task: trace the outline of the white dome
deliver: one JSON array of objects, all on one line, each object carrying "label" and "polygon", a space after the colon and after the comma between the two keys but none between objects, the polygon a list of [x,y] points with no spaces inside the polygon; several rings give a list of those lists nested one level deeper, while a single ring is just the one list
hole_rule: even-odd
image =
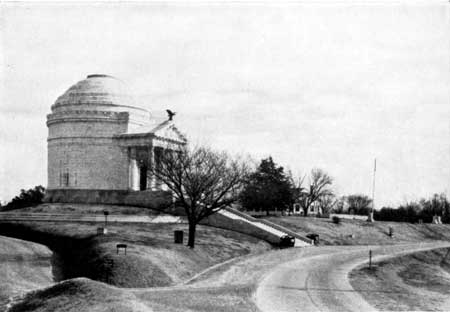
[{"label": "white dome", "polygon": [[[88,75],[86,79],[80,81],[71,87],[62,95],[57,99],[51,109],[57,109],[62,107],[60,106],[75,106],[71,109],[77,109],[77,106],[82,106],[86,109],[86,105],[101,106],[134,106],[134,101],[128,90],[126,84],[117,78],[111,76],[99,74],[95,74],[91,75]],[[65,107],[65,110],[70,107]]]}]

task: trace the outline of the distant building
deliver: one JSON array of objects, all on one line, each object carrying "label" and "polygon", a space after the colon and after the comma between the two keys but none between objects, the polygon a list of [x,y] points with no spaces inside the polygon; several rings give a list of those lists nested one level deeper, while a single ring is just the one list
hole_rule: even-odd
[{"label": "distant building", "polygon": [[162,185],[149,173],[150,166],[158,166],[161,155],[168,146],[180,146],[186,144],[186,139],[175,126],[171,117],[163,121],[153,119],[150,112],[145,109],[135,106],[134,100],[121,80],[107,75],[95,75],[88,76],[71,87],[51,105],[51,114],[47,115],[48,137],[48,179],[46,201],[55,202],[91,202],[122,203],[124,197],[132,191],[159,191]]},{"label": "distant building", "polygon": [[[319,204],[318,202],[313,202],[308,208],[307,216],[315,216],[322,215],[323,213],[322,209]],[[300,215],[304,215],[304,211],[299,203],[295,203],[293,207],[293,213],[296,214]]]},{"label": "distant building", "polygon": [[[287,215],[291,214],[296,215],[300,215],[300,216],[304,215],[304,211],[300,204],[298,203],[294,203],[292,207],[292,210],[290,212],[288,209],[284,209],[280,210],[276,208],[273,209],[269,211],[270,216],[271,215]],[[308,209],[308,216],[319,216],[323,214],[322,209],[319,205],[319,204],[315,202]],[[240,207],[239,210],[243,210],[244,211],[248,214],[254,216],[264,216],[268,213],[264,210],[244,210],[246,209]]]}]

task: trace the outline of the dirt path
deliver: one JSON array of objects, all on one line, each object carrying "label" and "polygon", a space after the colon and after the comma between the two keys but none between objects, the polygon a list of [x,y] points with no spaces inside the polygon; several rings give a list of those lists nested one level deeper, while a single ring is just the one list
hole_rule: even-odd
[{"label": "dirt path", "polygon": [[11,297],[23,295],[26,292],[51,285],[53,282],[52,268],[51,264],[52,252],[45,246],[30,242],[12,238],[0,236],[0,311],[9,303]]}]

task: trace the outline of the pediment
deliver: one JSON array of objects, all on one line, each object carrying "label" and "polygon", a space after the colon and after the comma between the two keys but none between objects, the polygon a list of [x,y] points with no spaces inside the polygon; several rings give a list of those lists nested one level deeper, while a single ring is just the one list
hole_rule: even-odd
[{"label": "pediment", "polygon": [[178,130],[174,124],[168,124],[164,125],[161,125],[161,127],[157,127],[153,132],[156,137],[163,139],[176,141],[181,142],[186,142],[186,139],[182,133]]}]

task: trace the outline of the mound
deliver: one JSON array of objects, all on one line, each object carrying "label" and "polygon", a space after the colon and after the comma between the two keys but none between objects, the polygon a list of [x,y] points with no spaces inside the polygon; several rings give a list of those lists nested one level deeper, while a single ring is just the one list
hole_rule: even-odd
[{"label": "mound", "polygon": [[97,282],[84,278],[77,278],[62,282],[50,287],[30,293],[24,297],[21,301],[13,306],[10,310],[10,312],[28,311],[37,312],[57,311],[62,312],[105,312],[109,311],[126,312],[147,312],[152,310],[143,304],[131,293]]},{"label": "mound", "polygon": [[350,281],[354,289],[359,290],[364,299],[379,310],[384,311],[400,310],[405,311],[450,311],[450,301],[448,297],[450,285],[450,249],[443,248],[415,253],[377,262],[370,270],[366,264],[354,270],[350,273]]}]

